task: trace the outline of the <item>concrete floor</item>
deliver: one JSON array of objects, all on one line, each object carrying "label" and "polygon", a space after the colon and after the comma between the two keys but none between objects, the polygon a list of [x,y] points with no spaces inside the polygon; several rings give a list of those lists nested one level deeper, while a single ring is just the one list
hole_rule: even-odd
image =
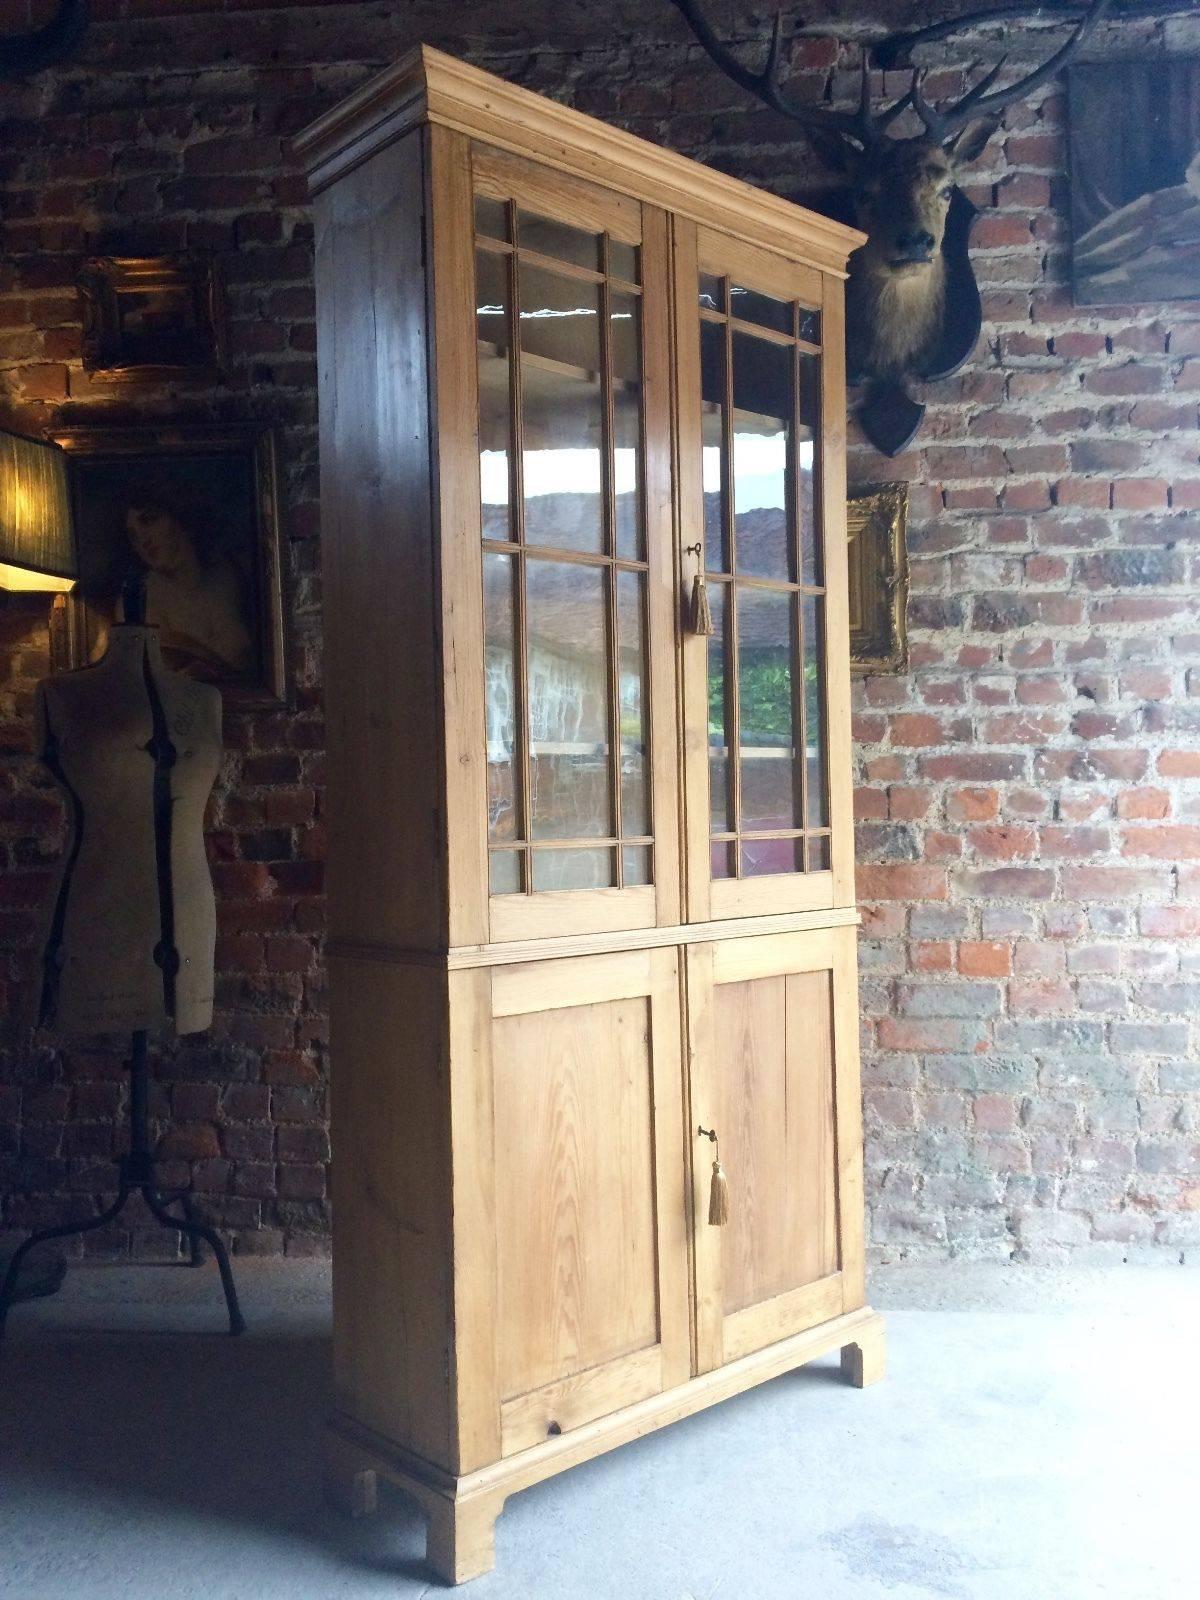
[{"label": "concrete floor", "polygon": [[[1173,1267],[1060,1274],[991,1266],[889,1269],[875,1275],[872,1302],[889,1313],[890,1373],[884,1384],[860,1393],[839,1383],[832,1359],[788,1376],[514,1497],[497,1525],[497,1571],[467,1589],[473,1600],[1043,1600],[1181,1600],[1198,1592],[1200,1274]],[[323,1264],[242,1261],[236,1266],[251,1330],[241,1341],[222,1336],[222,1306],[214,1268],[75,1268],[57,1298],[15,1309],[0,1359],[0,1595],[26,1600],[361,1600],[438,1593],[422,1565],[423,1527],[414,1511],[390,1494],[375,1519],[347,1524],[321,1506],[316,1443],[328,1389],[328,1280]]]}]

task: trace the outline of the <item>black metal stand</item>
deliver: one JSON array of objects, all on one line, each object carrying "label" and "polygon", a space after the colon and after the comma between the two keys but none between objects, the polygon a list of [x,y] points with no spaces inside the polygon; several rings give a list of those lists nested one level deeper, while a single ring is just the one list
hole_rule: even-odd
[{"label": "black metal stand", "polygon": [[[190,1188],[160,1194],[155,1181],[155,1161],[149,1145],[147,1101],[148,1078],[146,1030],[133,1032],[131,1057],[127,1064],[130,1070],[130,1150],[118,1160],[119,1184],[116,1201],[101,1214],[82,1222],[62,1225],[36,1232],[21,1244],[11,1258],[0,1291],[0,1338],[4,1327],[24,1257],[41,1243],[103,1228],[118,1216],[133,1193],[140,1192],[157,1223],[186,1235],[190,1244],[190,1265],[197,1266],[203,1262],[202,1241],[209,1245],[217,1262],[228,1311],[230,1335],[238,1335],[245,1329],[228,1254],[217,1232],[194,1215]],[[167,1207],[178,1203],[182,1217],[172,1216]]]}]

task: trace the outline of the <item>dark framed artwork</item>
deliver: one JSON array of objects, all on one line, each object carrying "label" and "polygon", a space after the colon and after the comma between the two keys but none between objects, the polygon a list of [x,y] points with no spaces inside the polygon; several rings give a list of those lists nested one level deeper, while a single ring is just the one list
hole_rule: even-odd
[{"label": "dark framed artwork", "polygon": [[193,253],[166,257],[93,257],[86,261],[78,279],[83,321],[83,367],[93,380],[129,386],[154,385],[166,381],[208,381],[220,374],[225,358],[225,322],[223,290],[213,257]]},{"label": "dark framed artwork", "polygon": [[906,539],[908,484],[893,483],[850,490],[847,509],[848,580],[851,668],[857,674],[899,674],[908,670],[906,615],[908,592],[908,561]]},{"label": "dark framed artwork", "polygon": [[1200,299],[1200,60],[1159,57],[1150,60],[1082,64],[1068,69],[1069,105],[1073,299],[1077,305],[1134,304],[1182,299]]},{"label": "dark framed artwork", "polygon": [[55,668],[83,667],[103,653],[109,625],[122,619],[121,589],[130,576],[142,575],[147,622],[158,626],[163,657],[169,666],[220,687],[230,710],[279,707],[287,699],[281,575],[280,525],[274,436],[268,430],[165,426],[156,428],[84,428],[62,431],[54,439],[68,453],[80,577],[68,602]]}]

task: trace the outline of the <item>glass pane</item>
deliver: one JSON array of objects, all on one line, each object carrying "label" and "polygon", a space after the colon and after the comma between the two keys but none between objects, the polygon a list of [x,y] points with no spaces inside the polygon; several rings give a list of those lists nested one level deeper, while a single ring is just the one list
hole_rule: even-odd
[{"label": "glass pane", "polygon": [[728,556],[725,546],[722,506],[723,474],[723,427],[725,384],[725,331],[722,325],[702,323],[700,328],[702,393],[701,415],[705,561],[709,571],[729,571]]},{"label": "glass pane", "polygon": [[523,426],[523,486],[526,542],[600,553],[603,543],[601,476],[602,416],[599,341],[599,285],[577,282],[525,265],[519,268]]},{"label": "glass pane", "polygon": [[650,831],[647,783],[647,710],[645,686],[644,603],[644,579],[638,573],[617,572],[617,631],[622,835],[626,837],[648,835]]},{"label": "glass pane", "polygon": [[724,288],[723,279],[717,276],[701,273],[699,279],[699,303],[701,308],[718,312],[724,310]]},{"label": "glass pane", "polygon": [[731,807],[729,801],[729,783],[728,742],[726,718],[726,585],[709,584],[708,593],[714,632],[708,637],[708,736],[710,763],[710,830],[714,832],[731,831]]},{"label": "glass pane", "polygon": [[807,755],[807,803],[809,827],[825,827],[830,824],[826,786],[823,631],[825,602],[822,597],[804,596],[802,602],[802,624],[804,639],[805,712]]},{"label": "glass pane", "polygon": [[798,510],[800,522],[801,582],[811,586],[821,586],[823,582],[823,556],[815,490],[815,451],[819,424],[820,358],[801,354],[799,358],[800,400],[797,453],[799,473],[798,486]]},{"label": "glass pane", "polygon": [[509,237],[508,226],[508,205],[504,202],[476,195],[474,203],[475,228],[477,233],[493,238],[507,241]]},{"label": "glass pane", "polygon": [[798,778],[794,754],[792,673],[794,608],[791,593],[737,587],[738,677],[742,830],[801,827]]},{"label": "glass pane", "polygon": [[735,333],[733,337],[733,369],[734,389],[733,440],[734,511],[737,566],[740,573],[789,581],[793,570],[788,521],[788,462],[793,390],[793,349]]},{"label": "glass pane", "polygon": [[607,614],[603,568],[528,559],[526,579],[529,725],[531,780],[531,838],[566,838],[611,835],[612,829],[610,794]]},{"label": "glass pane", "polygon": [[821,330],[821,324],[820,311],[800,306],[798,310],[798,336],[803,340],[816,344],[820,342]]},{"label": "glass pane", "polygon": [[517,210],[518,246],[598,271],[602,270],[600,235],[582,231],[558,221]]},{"label": "glass pane", "polygon": [[510,331],[507,257],[480,249],[476,255],[477,289],[477,332],[479,375],[479,411],[482,530],[485,538],[508,540],[511,536],[509,443],[510,427],[509,355]]},{"label": "glass pane", "polygon": [[740,851],[741,876],[746,877],[790,873],[804,870],[803,861],[804,841],[795,839],[771,839],[767,840],[743,840]]},{"label": "glass pane", "polygon": [[616,552],[621,558],[640,559],[643,553],[640,456],[641,448],[641,399],[640,298],[611,290],[609,300],[613,394],[613,424],[615,520]]},{"label": "glass pane", "polygon": [[489,858],[490,893],[495,895],[500,894],[521,893],[520,853],[516,851],[493,851]]},{"label": "glass pane", "polygon": [[485,553],[483,560],[485,648],[485,714],[486,726],[489,841],[499,842],[518,838],[517,722],[514,662],[514,623],[512,557]]},{"label": "glass pane", "polygon": [[532,858],[532,886],[535,891],[546,891],[612,887],[615,881],[615,850],[610,848],[561,849],[534,851]]},{"label": "glass pane", "polygon": [[733,316],[788,335],[793,334],[793,303],[776,299],[733,283],[730,290],[729,312]]},{"label": "glass pane", "polygon": [[710,862],[711,878],[716,879],[724,879],[734,876],[733,859],[733,854],[736,847],[727,843],[712,843],[710,853]]},{"label": "glass pane", "polygon": [[647,885],[652,882],[651,863],[651,846],[626,846],[622,853],[622,868],[625,887]]},{"label": "glass pane", "polygon": [[633,283],[640,282],[639,247],[610,238],[608,242],[608,271],[611,276]]},{"label": "glass pane", "polygon": [[830,845],[830,840],[828,836],[819,836],[808,840],[808,871],[813,872],[830,870],[831,866]]}]

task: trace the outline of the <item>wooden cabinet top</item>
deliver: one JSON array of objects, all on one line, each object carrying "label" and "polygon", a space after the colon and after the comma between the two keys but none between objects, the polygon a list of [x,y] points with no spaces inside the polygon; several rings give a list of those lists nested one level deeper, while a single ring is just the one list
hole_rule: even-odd
[{"label": "wooden cabinet top", "polygon": [[847,255],[865,241],[863,234],[705,166],[421,45],[299,133],[292,147],[305,168],[314,195],[418,125],[426,122],[451,128],[485,144],[516,153],[769,248],[825,272],[845,276]]}]

